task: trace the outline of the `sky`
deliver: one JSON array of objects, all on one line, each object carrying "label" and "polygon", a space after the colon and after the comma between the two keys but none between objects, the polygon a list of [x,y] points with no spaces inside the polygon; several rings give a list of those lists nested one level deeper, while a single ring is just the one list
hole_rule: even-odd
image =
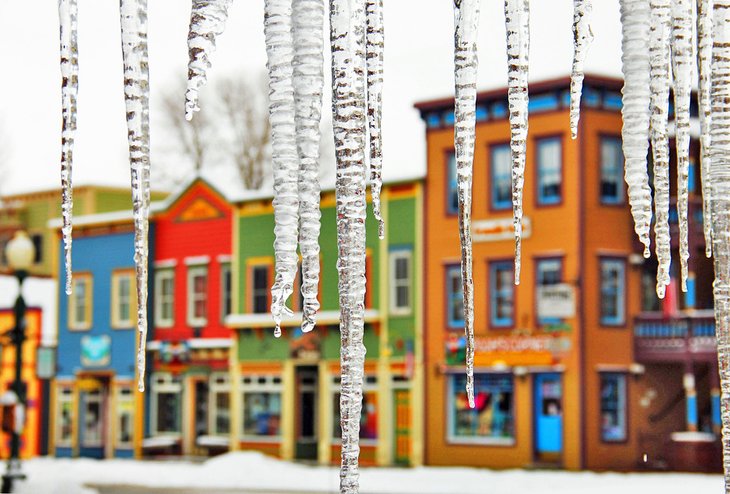
[{"label": "sky", "polygon": [[[59,187],[61,112],[57,0],[35,0],[18,2],[0,2],[0,46],[4,47],[0,88],[0,163],[0,193],[8,194]],[[453,3],[449,0],[384,0],[386,38],[383,137],[384,143],[384,176],[386,180],[425,172],[425,128],[413,104],[419,101],[453,95]],[[118,1],[79,0],[79,65],[78,130],[74,154],[74,183],[128,186],[129,178],[122,80],[122,64]],[[169,154],[171,143],[163,129],[158,95],[186,77],[187,51],[186,42],[191,3],[186,0],[148,0],[151,95],[151,139],[152,179],[154,188],[156,163],[175,168]],[[233,0],[225,33],[219,38],[209,79],[212,86],[223,75],[241,73],[256,75],[265,70],[266,57],[263,32],[263,0]],[[531,9],[530,81],[537,81],[570,74],[572,55],[572,0],[532,0]],[[504,87],[507,81],[503,0],[481,0],[478,85],[480,90]],[[593,29],[595,36],[586,65],[587,73],[620,76],[620,32],[619,1],[594,2]],[[329,76],[328,59],[326,54],[324,75]],[[326,100],[325,113],[331,108]]]}]

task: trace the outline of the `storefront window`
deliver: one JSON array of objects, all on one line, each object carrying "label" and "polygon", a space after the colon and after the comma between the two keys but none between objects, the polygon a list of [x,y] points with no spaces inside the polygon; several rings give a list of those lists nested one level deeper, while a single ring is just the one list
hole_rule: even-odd
[{"label": "storefront window", "polygon": [[83,429],[82,442],[83,446],[100,446],[102,443],[102,429],[103,425],[102,414],[102,396],[99,390],[91,391],[84,394],[83,404]]},{"label": "storefront window", "polygon": [[469,408],[466,392],[466,377],[459,374],[450,376],[449,385],[450,389],[449,394],[448,434],[450,442],[460,442],[494,444],[514,444],[513,384],[512,375],[496,374],[474,374],[475,408]]},{"label": "storefront window", "polygon": [[168,374],[158,374],[153,377],[152,395],[153,425],[153,432],[159,434],[179,434],[181,431],[181,397],[182,387],[180,382]]},{"label": "storefront window", "polygon": [[69,387],[59,387],[57,400],[58,406],[58,417],[56,437],[56,445],[62,447],[67,447],[71,446],[73,427],[73,390]]},{"label": "storefront window", "polygon": [[[361,440],[377,440],[378,436],[377,419],[378,421],[377,411],[378,407],[377,392],[377,381],[375,377],[367,377],[363,389],[362,411],[360,422],[360,434],[359,436]],[[341,439],[340,408],[340,392],[333,393],[333,402],[334,416],[333,425],[333,437],[337,440]],[[335,384],[339,389],[339,378]]]},{"label": "storefront window", "polygon": [[133,435],[134,397],[131,387],[127,386],[123,386],[117,388],[116,405],[117,410],[116,433],[116,447],[131,448]]},{"label": "storefront window", "polygon": [[212,411],[211,415],[212,419],[211,433],[215,435],[228,435],[230,431],[230,388],[228,376],[224,374],[215,374],[211,376],[210,385]]},{"label": "storefront window", "polygon": [[243,435],[248,438],[278,438],[280,434],[281,410],[281,396],[282,388],[280,378],[271,376],[262,376],[260,377],[244,377],[242,381],[243,399]]},{"label": "storefront window", "polygon": [[600,394],[601,414],[601,437],[604,442],[621,442],[627,440],[626,399],[626,376],[622,374],[605,373],[601,375],[600,382],[601,396]]}]

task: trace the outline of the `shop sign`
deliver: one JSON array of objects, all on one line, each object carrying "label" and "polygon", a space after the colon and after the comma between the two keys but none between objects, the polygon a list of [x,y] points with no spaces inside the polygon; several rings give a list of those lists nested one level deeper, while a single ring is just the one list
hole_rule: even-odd
[{"label": "shop sign", "polygon": [[[473,242],[488,242],[514,239],[514,226],[512,218],[472,221],[472,236]],[[523,217],[522,226],[522,238],[528,238],[531,234],[531,220],[527,217]]]},{"label": "shop sign", "polygon": [[[523,365],[552,365],[559,362],[562,357],[571,350],[572,344],[570,338],[561,334],[544,335],[509,336],[489,338],[475,338],[475,355],[474,362],[476,366],[482,366],[505,365],[510,366]],[[460,337],[447,340],[446,356],[447,364],[452,365],[463,365],[465,358],[465,337]]]},{"label": "shop sign", "polygon": [[94,336],[88,335],[81,338],[81,364],[85,367],[103,367],[109,365],[111,358],[111,338],[107,335]]},{"label": "shop sign", "polygon": [[575,316],[575,311],[576,307],[575,300],[575,291],[573,286],[569,284],[556,284],[552,285],[541,286],[537,288],[537,310],[540,318],[571,318]]}]

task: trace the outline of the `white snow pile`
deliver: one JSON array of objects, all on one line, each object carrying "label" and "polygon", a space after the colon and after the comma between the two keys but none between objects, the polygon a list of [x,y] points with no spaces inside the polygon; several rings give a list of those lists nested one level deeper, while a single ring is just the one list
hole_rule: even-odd
[{"label": "white snow pile", "polygon": [[[23,494],[95,494],[94,485],[138,485],[144,487],[219,489],[264,490],[322,494],[339,492],[339,473],[337,467],[311,466],[287,462],[251,452],[235,452],[200,463],[182,461],[146,461],[37,458],[23,462],[23,470],[29,476],[27,481],[18,483],[17,492]],[[632,473],[628,474],[554,471],[493,470],[450,467],[422,467],[418,468],[365,468],[361,470],[361,493],[366,494],[522,494],[614,494],[644,494],[650,492],[673,494],[692,492],[720,492],[724,483],[721,475],[662,473]]]}]

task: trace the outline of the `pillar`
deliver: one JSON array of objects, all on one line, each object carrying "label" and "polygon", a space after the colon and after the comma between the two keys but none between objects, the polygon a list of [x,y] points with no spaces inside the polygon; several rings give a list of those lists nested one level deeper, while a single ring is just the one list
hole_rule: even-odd
[{"label": "pillar", "polygon": [[229,451],[236,451],[240,449],[240,443],[242,419],[243,415],[242,404],[242,396],[240,390],[240,383],[241,377],[240,366],[238,362],[238,353],[240,333],[238,330],[233,330],[232,338],[232,342],[228,355],[229,359],[230,399],[231,408],[230,412]]},{"label": "pillar", "polygon": [[687,363],[685,366],[685,372],[683,378],[683,384],[685,392],[686,418],[687,431],[698,431],[698,420],[697,401],[695,385],[695,379],[693,371],[693,367],[691,363]]},{"label": "pillar", "polygon": [[332,376],[329,370],[328,364],[326,360],[321,360],[318,364],[318,458],[318,463],[324,465],[329,465],[332,460],[332,432],[334,428],[334,418],[332,386]]},{"label": "pillar", "polygon": [[295,404],[296,382],[295,368],[293,360],[287,359],[284,363],[282,373],[283,392],[282,397],[281,424],[281,438],[280,455],[283,460],[293,460],[295,452]]},{"label": "pillar", "polygon": [[380,313],[379,324],[379,356],[377,366],[377,431],[378,439],[376,449],[376,464],[381,466],[393,464],[394,437],[392,382],[392,374],[390,370],[392,350],[390,346],[389,329],[390,279],[389,272],[390,266],[388,233],[389,217],[389,206],[388,188],[381,192],[381,213],[386,226],[383,239],[379,241],[379,309]]}]

